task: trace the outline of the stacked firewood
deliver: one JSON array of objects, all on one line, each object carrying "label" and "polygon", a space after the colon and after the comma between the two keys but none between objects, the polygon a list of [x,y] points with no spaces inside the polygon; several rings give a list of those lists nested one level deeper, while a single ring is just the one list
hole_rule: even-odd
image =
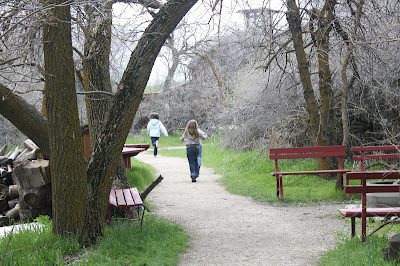
[{"label": "stacked firewood", "polygon": [[10,220],[19,221],[26,221],[31,220],[41,215],[51,215],[51,195],[50,176],[49,161],[44,159],[39,147],[32,141],[28,139],[24,143],[24,149],[17,148],[7,153],[7,145],[3,146],[0,151],[0,226],[4,226],[9,224]]}]

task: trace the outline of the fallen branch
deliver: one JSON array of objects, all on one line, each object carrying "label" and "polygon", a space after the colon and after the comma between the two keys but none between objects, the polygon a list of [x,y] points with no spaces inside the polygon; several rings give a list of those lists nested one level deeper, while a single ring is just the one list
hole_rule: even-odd
[{"label": "fallen branch", "polygon": [[163,180],[163,177],[160,175],[157,179],[152,182],[140,195],[143,202],[144,201],[148,194],[153,190],[155,186]]}]

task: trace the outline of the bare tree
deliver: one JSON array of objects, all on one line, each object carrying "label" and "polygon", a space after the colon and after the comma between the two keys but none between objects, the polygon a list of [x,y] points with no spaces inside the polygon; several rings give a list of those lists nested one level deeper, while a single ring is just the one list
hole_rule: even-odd
[{"label": "bare tree", "polygon": [[[54,69],[45,69],[47,87],[46,107],[51,119],[47,120],[19,97],[13,94],[11,90],[4,85],[0,91],[1,101],[1,114],[6,117],[24,133],[39,145],[44,152],[51,156],[52,163],[59,166],[52,169],[53,197],[53,215],[58,218],[53,220],[53,227],[56,233],[64,235],[72,232],[80,236],[84,240],[96,241],[103,232],[107,203],[112,181],[121,152],[123,146],[141,99],[155,59],[166,39],[183,17],[197,1],[178,1],[174,0],[164,4],[143,33],[131,55],[128,65],[119,84],[119,88],[112,97],[101,131],[98,135],[92,156],[86,167],[84,166],[80,135],[77,130],[77,122],[76,100],[72,95],[76,84],[71,84],[72,77],[70,63],[55,64],[56,60],[54,53],[59,53],[66,56],[58,63],[70,61],[72,48],[71,35],[66,32],[70,24],[69,5],[62,1],[54,1],[41,7],[52,23],[48,24],[46,28],[48,32],[44,38],[50,57],[46,57],[49,61],[46,65]],[[68,140],[67,148],[75,149],[67,153],[68,159],[60,145]],[[68,120],[64,117],[58,117],[61,110],[68,110]],[[17,110],[20,114],[10,114],[9,110]],[[26,120],[35,127],[25,127]],[[65,162],[77,165],[67,168]],[[56,40],[50,37],[58,35],[61,40]],[[62,32],[54,33],[58,29],[63,29]],[[71,181],[63,183],[64,178]],[[103,76],[105,84],[108,78]],[[36,130],[38,124],[41,131]],[[63,133],[56,133],[63,129]],[[76,171],[80,171],[79,177]]]}]

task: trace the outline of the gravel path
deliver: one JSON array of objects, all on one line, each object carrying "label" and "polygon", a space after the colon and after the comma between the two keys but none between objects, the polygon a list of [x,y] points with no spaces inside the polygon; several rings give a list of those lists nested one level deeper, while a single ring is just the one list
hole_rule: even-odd
[{"label": "gravel path", "polygon": [[335,214],[341,206],[328,204],[310,207],[276,206],[272,204],[257,202],[249,198],[232,194],[226,191],[217,181],[220,177],[214,173],[213,169],[202,167],[197,183],[191,182],[187,159],[158,156],[155,158],[150,151],[138,154],[135,158],[153,166],[165,179],[149,194],[148,198],[156,207],[154,211],[158,216],[180,223],[191,236],[191,247],[188,252],[182,255],[179,265],[316,265],[322,253],[335,245],[335,232],[339,230],[348,230],[344,220],[336,218]]}]

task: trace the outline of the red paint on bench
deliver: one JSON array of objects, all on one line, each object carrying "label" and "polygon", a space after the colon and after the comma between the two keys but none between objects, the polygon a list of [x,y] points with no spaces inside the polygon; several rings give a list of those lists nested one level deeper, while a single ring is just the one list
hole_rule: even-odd
[{"label": "red paint on bench", "polygon": [[124,162],[125,168],[131,168],[131,157],[135,156],[141,152],[145,151],[147,149],[143,148],[138,148],[124,147],[122,151],[122,154]]},{"label": "red paint on bench", "polygon": [[[367,179],[377,179],[384,180],[393,179],[395,180],[400,179],[400,171],[384,170],[380,170],[378,171],[370,171],[350,172],[346,174],[346,183],[345,190],[346,194],[353,193],[357,193],[361,194],[361,200],[362,204],[361,208],[353,209],[338,209],[342,216],[347,217],[351,217],[351,230],[352,236],[355,236],[355,217],[361,217],[362,221],[362,242],[365,242],[366,238],[366,218],[376,216],[385,217],[400,216],[400,207],[388,208],[367,208],[367,200],[366,193],[387,193],[400,192],[400,186],[389,184],[383,184],[377,185],[371,184],[367,184]],[[361,184],[359,185],[347,185],[349,180],[360,180]]]},{"label": "red paint on bench", "polygon": [[[335,173],[340,174],[341,182],[341,186],[343,186],[343,175],[351,170],[343,169],[343,159],[346,155],[346,146],[315,146],[313,147],[305,147],[283,148],[274,148],[270,149],[270,159],[275,160],[275,172],[271,173],[271,175],[276,177],[277,187],[277,196],[284,200],[283,191],[283,175],[292,175],[315,174],[324,174]],[[283,159],[290,159],[313,158],[322,158],[325,157],[338,157],[338,169],[326,170],[303,171],[287,172],[280,172],[278,165],[278,160]]]},{"label": "red paint on bench", "polygon": [[[145,207],[138,191],[137,188],[128,188],[126,189],[112,189],[110,193],[108,207],[108,218],[107,223],[110,224],[111,220],[111,206],[115,207],[119,207],[126,208],[127,212],[127,219],[130,228],[130,208],[133,207],[137,208],[138,217],[142,227],[144,217]],[[142,212],[142,215],[139,213]]]}]

